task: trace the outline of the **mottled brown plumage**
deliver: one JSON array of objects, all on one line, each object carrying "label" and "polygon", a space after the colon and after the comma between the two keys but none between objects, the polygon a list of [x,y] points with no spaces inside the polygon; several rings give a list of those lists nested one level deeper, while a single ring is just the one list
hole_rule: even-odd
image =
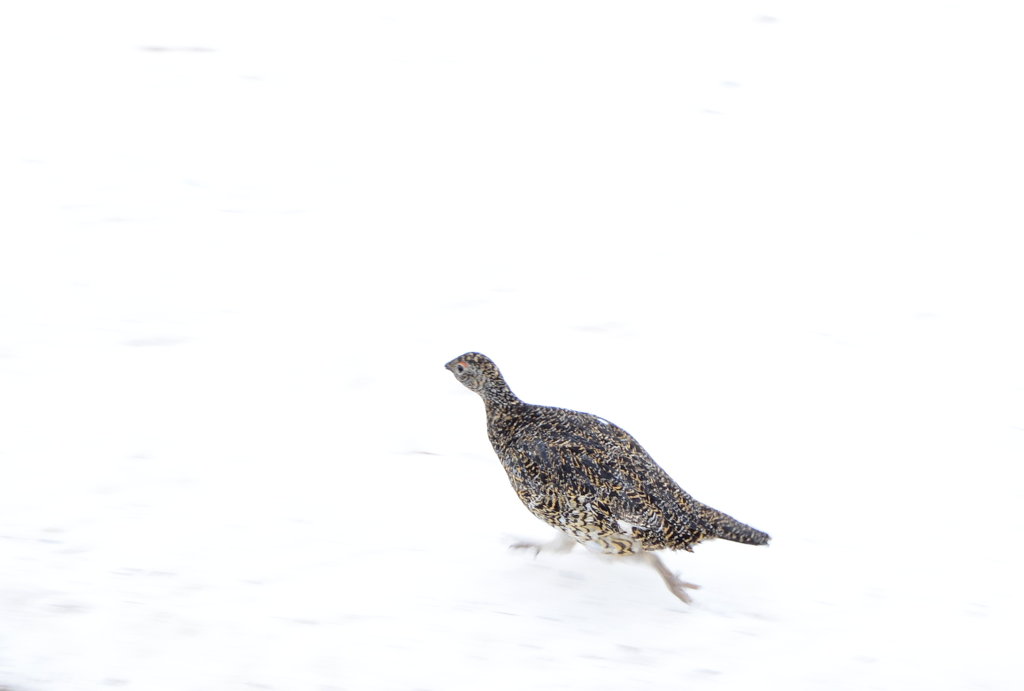
[{"label": "mottled brown plumage", "polygon": [[445,365],[459,381],[482,397],[486,407],[488,436],[518,496],[533,514],[570,537],[557,543],[562,550],[577,542],[605,554],[641,557],[653,565],[676,596],[689,603],[690,599],[684,588],[698,587],[678,580],[652,552],[659,549],[692,550],[692,545],[715,537],[752,545],[767,545],[770,536],[696,500],[678,486],[629,433],[614,424],[588,413],[524,403],[511,391],[495,364],[481,353],[466,353]]}]

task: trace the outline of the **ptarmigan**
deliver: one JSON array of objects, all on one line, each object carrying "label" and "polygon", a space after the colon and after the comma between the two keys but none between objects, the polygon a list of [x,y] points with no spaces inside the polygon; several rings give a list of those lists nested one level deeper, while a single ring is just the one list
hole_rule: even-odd
[{"label": "ptarmigan", "polygon": [[567,550],[577,542],[601,553],[642,558],[656,569],[672,593],[685,602],[692,601],[685,589],[699,586],[679,580],[653,552],[662,549],[692,551],[692,545],[715,537],[752,545],[767,545],[770,536],[690,497],[651,457],[630,434],[606,420],[587,413],[525,403],[511,391],[495,364],[485,355],[469,352],[454,359],[445,365],[463,385],[481,395],[486,407],[488,436],[518,496],[534,515],[563,532],[552,545],[519,544],[513,546]]}]

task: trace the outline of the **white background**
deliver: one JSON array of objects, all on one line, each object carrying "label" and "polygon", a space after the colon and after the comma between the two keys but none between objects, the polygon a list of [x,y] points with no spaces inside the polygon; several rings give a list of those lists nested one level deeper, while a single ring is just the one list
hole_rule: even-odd
[{"label": "white background", "polygon": [[[1022,465],[1024,446],[1024,251],[1021,12],[1013,2],[448,2],[59,2],[7,2],[0,15],[0,681],[2,691],[601,689],[1019,689]],[[674,600],[652,570],[583,553],[533,558],[506,545],[551,534],[518,503],[487,443],[481,403],[442,367],[467,349],[490,354],[525,401],[587,410],[622,424],[695,497],[773,534],[768,549],[716,542],[664,558],[687,579],[703,585],[691,607]]]}]

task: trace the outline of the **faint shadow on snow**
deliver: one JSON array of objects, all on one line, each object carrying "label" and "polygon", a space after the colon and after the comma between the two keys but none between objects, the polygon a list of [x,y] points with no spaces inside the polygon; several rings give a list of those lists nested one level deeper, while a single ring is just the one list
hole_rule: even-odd
[{"label": "faint shadow on snow", "polygon": [[164,53],[211,53],[218,51],[213,48],[202,46],[171,46],[149,45],[147,46],[142,46],[138,49],[145,52]]},{"label": "faint shadow on snow", "polygon": [[130,347],[157,347],[178,345],[189,341],[190,339],[184,337],[164,336],[156,336],[154,337],[140,337],[121,341],[122,344]]}]

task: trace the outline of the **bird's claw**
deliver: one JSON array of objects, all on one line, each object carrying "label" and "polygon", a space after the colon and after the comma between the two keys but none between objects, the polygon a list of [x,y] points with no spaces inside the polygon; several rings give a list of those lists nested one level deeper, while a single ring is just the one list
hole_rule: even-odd
[{"label": "bird's claw", "polygon": [[570,551],[577,543],[572,537],[565,534],[560,534],[552,540],[546,542],[522,541],[517,542],[510,545],[510,549],[533,549],[535,558],[542,552],[551,553],[564,553]]},{"label": "bird's claw", "polygon": [[685,589],[700,589],[699,585],[680,580],[674,573],[670,578],[665,579],[670,592],[683,602],[688,604],[692,603],[692,599]]},{"label": "bird's claw", "polygon": [[515,549],[519,550],[530,549],[534,549],[534,558],[537,558],[542,549],[542,545],[536,543],[524,542],[510,544],[509,549]]}]

